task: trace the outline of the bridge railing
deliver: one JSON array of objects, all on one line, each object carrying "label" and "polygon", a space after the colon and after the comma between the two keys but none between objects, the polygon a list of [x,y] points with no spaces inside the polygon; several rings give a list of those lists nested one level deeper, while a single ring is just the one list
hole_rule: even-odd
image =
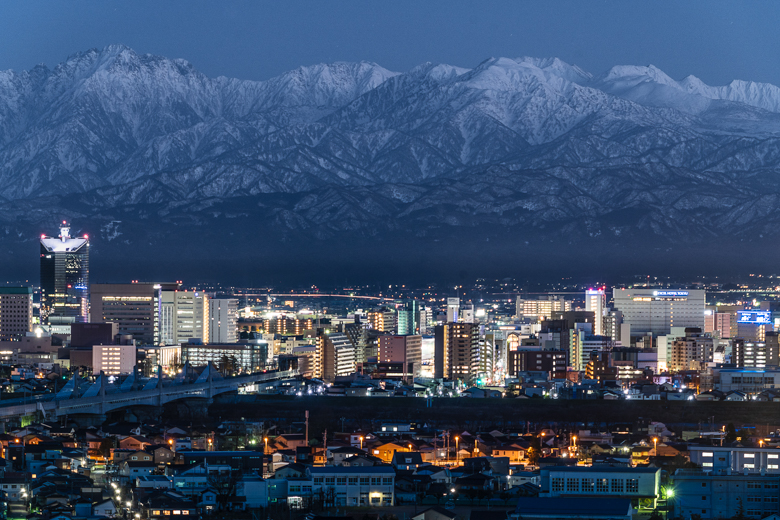
[{"label": "bridge railing", "polygon": [[209,390],[219,393],[237,388],[241,386],[279,379],[284,379],[294,377],[298,375],[297,371],[272,371],[203,382],[172,385],[166,385],[161,388],[155,388],[147,390],[135,390],[127,392],[108,392],[104,395],[55,400],[52,393],[48,399],[41,399],[29,400],[25,403],[15,403],[6,407],[0,400],[0,417],[6,417],[26,415],[35,412],[38,408],[48,412],[54,411],[58,415],[64,415],[70,413],[79,413],[79,410],[90,410],[96,407],[113,409],[134,404],[146,404],[150,401],[159,402],[161,397],[163,403],[186,397],[194,397],[205,398],[209,397]]}]

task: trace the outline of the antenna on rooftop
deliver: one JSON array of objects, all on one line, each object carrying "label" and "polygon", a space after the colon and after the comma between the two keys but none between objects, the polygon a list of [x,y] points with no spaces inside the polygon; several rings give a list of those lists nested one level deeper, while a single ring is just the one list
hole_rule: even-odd
[{"label": "antenna on rooftop", "polygon": [[61,225],[60,228],[60,236],[59,238],[63,241],[64,241],[70,238],[70,227],[69,223],[65,220],[63,220]]}]

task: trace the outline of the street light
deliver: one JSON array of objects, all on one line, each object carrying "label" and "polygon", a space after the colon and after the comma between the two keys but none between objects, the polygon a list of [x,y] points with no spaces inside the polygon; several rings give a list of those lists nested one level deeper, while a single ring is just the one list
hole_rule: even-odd
[{"label": "street light", "polygon": [[459,465],[459,436],[455,436],[456,448],[456,465]]},{"label": "street light", "polygon": [[364,437],[362,436],[360,436],[360,448],[362,451],[363,447]]},{"label": "street light", "polygon": [[653,438],[654,448],[654,455],[657,456],[657,446],[658,438],[656,437]]},{"label": "street light", "polygon": [[670,499],[674,497],[674,492],[673,488],[667,487],[663,489],[663,493],[666,499],[665,501],[664,508],[665,518],[668,519],[669,505],[669,499]]},{"label": "street light", "polygon": [[267,454],[268,450],[268,437],[264,437],[264,453]]}]

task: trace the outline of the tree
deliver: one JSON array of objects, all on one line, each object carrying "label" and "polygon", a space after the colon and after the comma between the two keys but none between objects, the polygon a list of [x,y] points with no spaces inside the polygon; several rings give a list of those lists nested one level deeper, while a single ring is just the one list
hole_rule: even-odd
[{"label": "tree", "polygon": [[733,423],[728,423],[726,427],[725,436],[724,442],[729,443],[733,442],[737,440],[737,433],[735,427]]},{"label": "tree", "polygon": [[227,377],[235,374],[237,366],[236,358],[232,356],[223,355],[220,359],[219,366],[219,371],[223,377]]},{"label": "tree", "polygon": [[530,443],[530,446],[527,452],[527,456],[529,461],[532,465],[537,465],[538,460],[541,455],[541,443],[539,437],[534,436]]},{"label": "tree", "polygon": [[231,470],[225,472],[221,471],[209,472],[207,480],[209,486],[214,489],[219,510],[223,510],[227,508],[230,498],[235,495],[238,482],[240,478],[238,473]]},{"label": "tree", "polygon": [[105,437],[101,442],[99,446],[98,450],[101,455],[105,460],[109,460],[111,457],[111,449],[115,448],[116,446],[114,437]]},{"label": "tree", "polygon": [[663,520],[663,514],[659,511],[656,509],[657,510],[653,510],[653,511],[649,517],[648,520]]},{"label": "tree", "polygon": [[745,513],[744,505],[742,500],[741,497],[737,497],[738,503],[739,503],[738,507],[737,512],[732,518],[731,516],[731,520],[748,520],[748,518]]}]

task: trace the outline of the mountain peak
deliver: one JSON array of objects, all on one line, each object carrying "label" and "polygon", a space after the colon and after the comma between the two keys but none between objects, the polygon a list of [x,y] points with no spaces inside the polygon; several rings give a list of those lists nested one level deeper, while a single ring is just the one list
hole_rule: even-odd
[{"label": "mountain peak", "polygon": [[527,63],[547,72],[551,73],[568,81],[580,84],[585,83],[593,79],[593,75],[576,65],[572,65],[565,62],[556,57],[538,58],[524,56],[514,60],[519,63]]}]

